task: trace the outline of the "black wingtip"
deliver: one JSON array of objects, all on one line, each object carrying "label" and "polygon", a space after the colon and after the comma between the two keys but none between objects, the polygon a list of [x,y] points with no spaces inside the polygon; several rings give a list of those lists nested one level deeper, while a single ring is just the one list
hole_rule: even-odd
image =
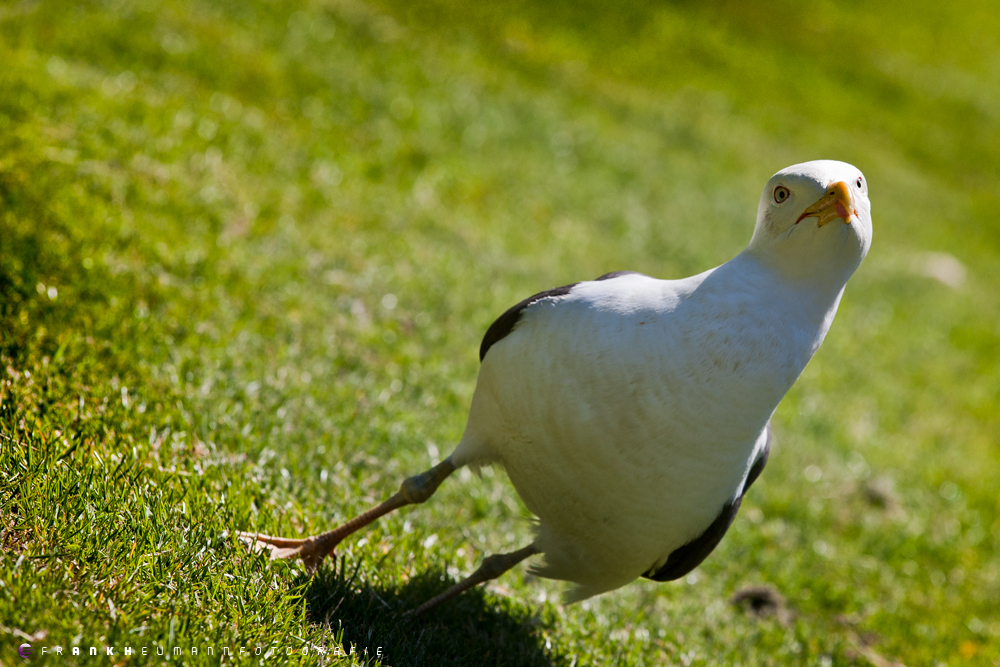
[{"label": "black wingtip", "polygon": [[483,361],[490,347],[511,333],[519,320],[523,311],[532,304],[542,299],[552,297],[561,296],[569,293],[578,283],[555,288],[533,295],[510,308],[494,321],[487,330],[480,347],[480,361]]},{"label": "black wingtip", "polygon": [[[558,287],[538,293],[524,300],[510,308],[494,321],[487,330],[481,343],[479,355],[481,363],[491,346],[511,333],[519,320],[522,313],[528,306],[544,298],[560,296],[567,294],[579,283],[574,283]],[[634,271],[616,271],[600,275],[595,281],[602,281],[628,275],[644,275]]]}]

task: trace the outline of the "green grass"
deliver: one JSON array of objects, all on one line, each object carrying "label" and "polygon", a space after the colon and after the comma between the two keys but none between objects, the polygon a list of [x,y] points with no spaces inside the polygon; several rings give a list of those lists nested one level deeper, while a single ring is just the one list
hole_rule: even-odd
[{"label": "green grass", "polygon": [[[382,651],[386,665],[879,665],[1000,665],[1000,327],[1000,19],[990,3],[861,6],[731,3],[459,2],[375,0],[134,2],[0,3],[0,664],[22,664],[15,647],[29,634],[39,662],[41,646],[115,646],[119,663],[140,664],[161,658],[122,655],[125,646],[184,650],[183,663],[218,663],[204,648],[255,648],[342,644]],[[399,512],[347,541],[313,580],[291,565],[248,554],[231,535],[237,529],[301,535],[328,528],[386,497],[402,479],[446,455],[460,435],[475,381],[481,333],[505,307],[541,289],[627,268],[666,278],[689,275],[730,259],[749,240],[759,188],[780,167],[819,156],[852,161],[869,176],[875,226],[873,251],[850,284],[831,336],[775,415],[778,446],[725,541],[693,575],[672,585],[642,582],[575,606],[558,605],[559,584],[514,572],[419,621],[402,614],[474,568],[484,555],[527,543],[529,516],[501,475],[457,475],[425,506]],[[757,619],[727,601],[736,590],[762,582],[785,595],[790,617]],[[957,262],[966,274],[954,287],[927,275]],[[378,664],[371,655],[338,663]]]}]

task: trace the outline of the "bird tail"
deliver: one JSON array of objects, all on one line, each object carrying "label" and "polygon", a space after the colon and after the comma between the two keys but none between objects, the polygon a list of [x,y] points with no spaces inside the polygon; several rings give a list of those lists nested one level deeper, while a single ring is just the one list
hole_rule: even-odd
[{"label": "bird tail", "polygon": [[536,537],[534,544],[542,554],[542,558],[528,569],[531,574],[546,578],[565,581],[571,584],[561,593],[566,604],[577,602],[618,588],[632,581],[635,577],[617,577],[610,580],[607,576],[607,569],[596,564],[583,553],[575,554],[564,548],[564,541],[550,531],[544,523],[538,523],[536,527]]}]

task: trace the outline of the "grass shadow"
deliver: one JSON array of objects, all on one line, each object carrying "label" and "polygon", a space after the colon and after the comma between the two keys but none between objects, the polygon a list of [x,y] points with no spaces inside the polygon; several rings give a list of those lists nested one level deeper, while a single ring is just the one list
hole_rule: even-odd
[{"label": "grass shadow", "polygon": [[357,581],[357,568],[346,567],[342,556],[330,567],[324,567],[309,581],[303,580],[307,621],[330,629],[329,649],[339,642],[347,652],[352,647],[362,658],[367,648],[368,664],[376,665],[375,654],[381,646],[382,664],[397,667],[418,666],[516,666],[520,667],[568,665],[570,661],[547,647],[542,631],[553,622],[511,601],[490,600],[482,588],[471,590],[422,617],[414,617],[408,613],[455,582],[436,569],[423,572],[401,585],[372,585]]}]

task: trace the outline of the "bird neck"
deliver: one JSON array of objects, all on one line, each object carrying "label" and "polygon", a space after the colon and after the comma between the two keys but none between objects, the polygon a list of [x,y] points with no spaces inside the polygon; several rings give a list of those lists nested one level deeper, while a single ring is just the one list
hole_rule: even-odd
[{"label": "bird neck", "polygon": [[816,348],[824,337],[837,311],[850,272],[827,271],[825,267],[818,267],[813,271],[789,271],[787,267],[759,255],[749,248],[718,269],[738,277],[748,290],[754,291],[762,305],[780,314],[785,321],[796,322],[819,333]]},{"label": "bird neck", "polygon": [[827,301],[836,300],[851,276],[858,269],[865,252],[853,253],[841,243],[816,243],[780,246],[752,242],[736,259],[750,263],[755,263],[763,269],[768,270],[781,282],[810,292]]}]

